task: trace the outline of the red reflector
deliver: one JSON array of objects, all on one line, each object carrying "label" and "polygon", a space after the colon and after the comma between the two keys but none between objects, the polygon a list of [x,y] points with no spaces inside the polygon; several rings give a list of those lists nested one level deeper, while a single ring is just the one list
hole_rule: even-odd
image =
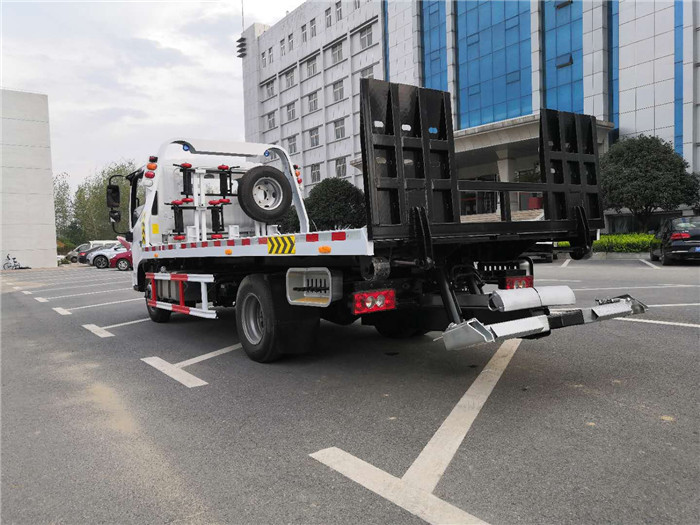
[{"label": "red reflector", "polygon": [[222,204],[227,204],[231,202],[232,201],[228,198],[223,198],[218,201]]},{"label": "red reflector", "polygon": [[184,203],[189,203],[193,202],[193,198],[192,198],[186,197],[188,198],[183,198],[182,201]]},{"label": "red reflector", "polygon": [[331,239],[333,241],[342,241],[346,240],[346,232],[332,232]]},{"label": "red reflector", "polygon": [[229,166],[225,165],[221,164],[223,165],[219,165],[218,168],[220,170],[229,170]]},{"label": "red reflector", "polygon": [[189,163],[183,163],[180,165],[182,169],[183,168],[188,169],[192,167],[193,166]]},{"label": "red reflector", "polygon": [[218,200],[210,200],[209,203],[211,205],[216,205],[220,203],[220,201]]},{"label": "red reflector", "polygon": [[392,288],[387,290],[382,290],[363,292],[358,292],[354,294],[353,307],[353,313],[356,315],[396,309],[396,303],[395,292]]},{"label": "red reflector", "polygon": [[311,234],[307,234],[306,237],[306,242],[318,242],[319,240],[319,236],[317,233],[313,233]]},{"label": "red reflector", "polygon": [[183,204],[183,201],[181,200],[174,200],[170,203],[173,205],[174,205],[178,206]]},{"label": "red reflector", "polygon": [[223,235],[221,234],[212,234],[211,237],[213,239],[222,239],[223,237]]},{"label": "red reflector", "polygon": [[156,156],[150,156],[149,158],[149,162],[156,162],[158,161],[158,157]]},{"label": "red reflector", "polygon": [[146,171],[144,175],[146,178],[151,179],[155,177],[155,173],[152,171]]},{"label": "red reflector", "polygon": [[297,179],[298,184],[302,185],[300,184],[302,184],[302,179],[303,178],[299,177]]},{"label": "red reflector", "polygon": [[505,279],[505,289],[532,288],[534,283],[533,276],[507,276]]},{"label": "red reflector", "polygon": [[677,233],[672,233],[670,239],[673,240],[679,240],[688,239],[690,238],[690,234],[686,232],[675,232]]},{"label": "red reflector", "polygon": [[185,239],[185,235],[176,235],[172,238],[174,238],[174,240],[183,240]]}]

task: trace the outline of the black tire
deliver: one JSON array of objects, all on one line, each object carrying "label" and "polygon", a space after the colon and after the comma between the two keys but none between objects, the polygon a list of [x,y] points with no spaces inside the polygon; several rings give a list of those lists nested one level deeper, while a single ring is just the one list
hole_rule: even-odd
[{"label": "black tire", "polygon": [[280,219],[286,215],[292,203],[292,189],[290,183],[281,171],[271,166],[256,166],[246,172],[239,181],[237,194],[240,207],[247,215],[255,220],[268,223]]},{"label": "black tire", "polygon": [[101,256],[96,256],[93,260],[93,266],[94,266],[98,269],[104,269],[108,267],[109,265],[109,261],[106,256],[105,256],[99,255]]},{"label": "black tire", "polygon": [[116,265],[118,270],[123,271],[127,271],[129,270],[131,265],[129,263],[127,259],[119,259]]},{"label": "black tire", "polygon": [[592,253],[589,249],[589,251],[584,251],[583,249],[579,248],[575,248],[570,254],[570,258],[574,260],[578,260],[587,259],[591,257]]},{"label": "black tire", "polygon": [[397,311],[389,312],[374,314],[378,316],[374,321],[375,329],[384,337],[392,339],[402,339],[424,335],[429,330],[424,327],[418,311],[411,311],[407,312]]},{"label": "black tire", "polygon": [[663,248],[661,248],[660,254],[660,259],[662,266],[668,266],[673,265],[673,261],[670,257],[665,254]]},{"label": "black tire", "polygon": [[71,257],[70,262],[72,263],[76,263],[78,262],[78,258],[76,257]]},{"label": "black tire", "polygon": [[269,276],[257,274],[247,276],[240,284],[236,299],[236,325],[238,337],[245,352],[251,360],[262,363],[268,363],[276,360],[285,354],[298,354],[310,351],[314,344],[319,325],[319,315],[316,308],[289,305],[286,299],[284,289],[284,280]]},{"label": "black tire", "polygon": [[146,289],[146,305],[149,316],[152,321],[158,323],[165,323],[169,321],[172,313],[171,311],[149,306],[148,301],[151,296],[151,286],[149,283]]}]

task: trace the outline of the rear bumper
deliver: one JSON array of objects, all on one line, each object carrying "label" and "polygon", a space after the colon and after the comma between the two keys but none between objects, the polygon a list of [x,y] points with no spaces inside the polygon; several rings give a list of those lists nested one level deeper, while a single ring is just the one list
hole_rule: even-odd
[{"label": "rear bumper", "polygon": [[646,305],[628,295],[623,295],[615,298],[599,301],[594,306],[587,308],[570,308],[552,311],[548,314],[486,325],[474,318],[459,324],[451,324],[443,334],[443,341],[447,350],[456,350],[479,344],[500,341],[513,338],[533,338],[542,337],[550,334],[552,330],[603,321],[619,317],[624,317],[644,313],[646,309]]}]

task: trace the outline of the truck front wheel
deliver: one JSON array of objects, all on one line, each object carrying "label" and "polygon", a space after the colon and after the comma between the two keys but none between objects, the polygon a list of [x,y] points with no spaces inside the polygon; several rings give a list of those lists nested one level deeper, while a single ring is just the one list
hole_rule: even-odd
[{"label": "truck front wheel", "polygon": [[266,363],[275,361],[285,354],[297,354],[309,351],[313,346],[319,324],[319,314],[314,308],[288,305],[284,291],[284,281],[271,276],[257,274],[245,277],[239,287],[236,299],[236,321],[237,333],[244,350],[250,359],[257,362]]}]

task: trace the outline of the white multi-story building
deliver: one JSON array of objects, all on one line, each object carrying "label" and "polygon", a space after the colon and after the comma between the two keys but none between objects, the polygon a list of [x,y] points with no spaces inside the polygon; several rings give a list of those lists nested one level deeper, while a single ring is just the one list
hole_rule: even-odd
[{"label": "white multi-story building", "polygon": [[[536,169],[540,107],[595,115],[598,120],[599,141],[603,149],[619,137],[652,134],[667,140],[689,162],[691,171],[700,171],[700,95],[698,91],[700,70],[700,2],[678,0],[523,0],[457,1],[357,0],[350,2],[306,2],[272,27],[253,25],[244,32],[248,52],[243,61],[247,140],[281,143],[296,152],[294,159],[303,167],[305,184],[336,173],[335,159],[350,159],[359,168],[358,78],[365,75],[452,92],[455,148],[460,177],[508,181],[526,177]],[[340,162],[337,171],[361,185],[360,172]]]},{"label": "white multi-story building", "polygon": [[57,263],[56,239],[48,103],[48,97],[44,95],[3,89],[0,93],[2,99],[1,180],[1,228],[2,261],[8,253],[23,265],[34,267],[55,267]]},{"label": "white multi-story building", "polygon": [[281,145],[288,150],[294,163],[302,167],[306,195],[314,184],[329,176],[343,177],[362,187],[361,172],[349,164],[360,156],[359,124],[359,77],[382,77],[381,3],[362,0],[351,2],[306,2],[272,27],[254,24],[243,32],[247,47],[243,63],[246,140]]}]

